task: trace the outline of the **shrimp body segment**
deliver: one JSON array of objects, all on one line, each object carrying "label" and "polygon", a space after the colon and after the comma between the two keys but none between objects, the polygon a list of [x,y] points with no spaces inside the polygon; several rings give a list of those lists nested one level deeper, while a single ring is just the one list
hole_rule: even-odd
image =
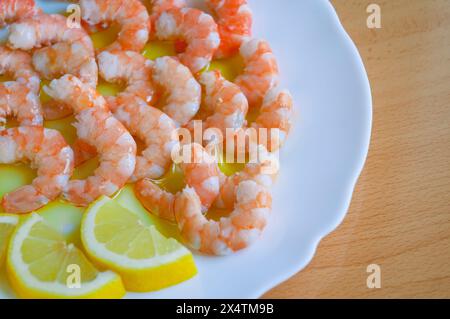
[{"label": "shrimp body segment", "polygon": [[37,6],[34,0],[2,0],[0,3],[0,27],[4,26],[8,23],[13,23],[21,19],[31,17],[40,13],[41,11]]},{"label": "shrimp body segment", "polygon": [[[150,9],[151,14],[150,16],[151,22],[153,25],[152,29],[154,28],[154,24],[159,15],[164,12],[175,8],[183,8],[187,6],[186,1],[184,0],[148,0],[150,4],[151,10]],[[140,1],[144,1],[146,0],[142,0]]]},{"label": "shrimp body segment", "polygon": [[277,150],[284,144],[292,126],[292,116],[293,102],[291,94],[286,90],[281,90],[277,87],[273,87],[266,95],[260,110],[260,114],[252,125],[256,129],[268,129],[267,140],[267,149],[272,152]]},{"label": "shrimp body segment", "polygon": [[229,57],[237,53],[242,42],[247,40],[251,37],[252,29],[253,16],[246,0],[206,0],[207,4],[212,11],[216,19],[220,36],[221,43],[215,55],[216,58],[224,58]]},{"label": "shrimp body segment", "polygon": [[[189,149],[191,153],[191,159],[180,164],[185,176],[185,180],[186,184],[193,188],[200,197],[202,211],[207,211],[215,200],[219,193],[219,181],[220,173],[216,159],[209,154],[201,145],[193,143],[189,145],[185,145],[183,149]],[[148,179],[144,179],[136,184],[135,192],[138,198],[147,209],[160,217],[171,221],[175,221],[173,206],[176,195],[165,191]]]},{"label": "shrimp body segment", "polygon": [[153,83],[157,91],[159,102],[162,106],[162,110],[168,115],[180,126],[186,125],[197,113],[200,107],[201,99],[201,87],[187,67],[173,58],[167,57],[162,57],[155,60],[153,68],[152,77]]},{"label": "shrimp body segment", "polygon": [[136,143],[124,126],[111,114],[103,97],[97,93],[95,89],[71,75],[66,75],[59,79],[52,81],[48,87],[44,87],[45,92],[56,100],[63,102],[70,102],[74,109],[76,121],[74,125],[77,130],[78,138],[89,143],[96,148],[99,158],[99,166],[95,171],[93,175],[84,180],[71,180],[64,190],[64,197],[71,202],[84,207],[102,195],[110,196],[124,186],[134,172],[136,160]]},{"label": "shrimp body segment", "polygon": [[177,195],[173,205],[178,226],[185,241],[194,249],[206,254],[215,255],[227,255],[247,247],[256,241],[260,236],[268,221],[272,206],[272,198],[268,189],[255,182],[250,180],[242,181],[237,187],[236,192],[236,199],[233,212],[228,217],[224,217],[217,221],[209,220],[202,214],[200,198],[192,188],[186,188],[181,194]]},{"label": "shrimp body segment", "polygon": [[24,186],[3,196],[2,206],[5,211],[9,213],[27,213],[40,208],[59,196],[68,182],[73,172],[73,154],[72,150],[58,131],[36,126],[11,128],[0,132],[0,163],[5,164],[11,164],[23,161],[31,161],[32,167],[37,168],[37,176],[33,181],[31,185]]},{"label": "shrimp body segment", "polygon": [[151,81],[151,72],[152,62],[141,55],[132,51],[111,53],[106,51],[98,55],[101,74],[106,81],[113,82],[126,82],[128,87],[116,97],[110,97],[108,100],[110,108],[116,118],[135,136],[141,139],[145,143],[145,148],[136,160],[136,168],[131,180],[132,182],[145,178],[158,179],[167,171],[172,161],[171,156],[172,149],[178,142],[176,131],[176,124],[169,116],[157,109],[147,104],[153,95],[153,89]]},{"label": "shrimp body segment", "polygon": [[202,73],[199,78],[199,81],[203,89],[203,104],[204,108],[203,112],[207,114],[206,120],[204,122],[205,128],[216,128],[220,130],[225,137],[226,135],[226,130],[231,129],[236,130],[242,128],[246,123],[246,117],[248,110],[248,102],[245,96],[239,87],[231,82],[227,81],[221,74],[219,70]]},{"label": "shrimp body segment", "polygon": [[252,39],[243,43],[240,48],[240,53],[244,60],[245,66],[243,73],[238,76],[234,81],[242,90],[248,99],[249,105],[252,108],[259,108],[264,98],[268,91],[279,83],[279,71],[276,59],[269,45],[266,41],[257,39]]},{"label": "shrimp body segment", "polygon": [[147,42],[149,37],[149,15],[144,5],[139,0],[80,0],[80,4],[82,13],[82,19],[90,25],[116,23],[120,25],[121,29],[115,42],[108,46],[105,50],[113,51],[114,50],[129,50],[138,52],[142,50]]},{"label": "shrimp body segment", "polygon": [[173,9],[163,12],[158,18],[155,24],[155,35],[158,40],[184,41],[186,46],[184,52],[178,54],[180,61],[187,66],[195,75],[209,64],[220,43],[217,25],[211,16],[199,10],[191,8],[183,8],[181,9]]},{"label": "shrimp body segment", "polygon": [[0,126],[4,125],[8,116],[13,115],[17,117],[18,122],[22,125],[43,125],[43,120],[41,106],[38,96],[40,85],[40,81],[39,77],[32,67],[31,58],[27,53],[19,51],[14,51],[0,45],[0,75],[9,74],[13,77],[14,81],[0,83]]}]

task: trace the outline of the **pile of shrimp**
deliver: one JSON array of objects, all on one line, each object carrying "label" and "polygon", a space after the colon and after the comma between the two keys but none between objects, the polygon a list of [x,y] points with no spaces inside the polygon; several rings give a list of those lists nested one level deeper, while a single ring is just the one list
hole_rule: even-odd
[{"label": "pile of shrimp", "polygon": [[[290,93],[280,86],[277,60],[268,42],[252,37],[253,15],[246,0],[206,0],[206,11],[191,7],[183,0],[75,0],[81,11],[81,23],[74,27],[63,15],[44,13],[33,0],[1,0],[0,5],[0,26],[8,30],[7,43],[0,45],[0,75],[10,77],[10,81],[0,82],[0,164],[27,162],[37,170],[37,177],[30,183],[4,195],[1,204],[4,211],[10,213],[29,213],[60,197],[77,206],[85,207],[102,196],[112,196],[129,183],[135,183],[136,196],[150,213],[177,224],[185,243],[195,250],[208,255],[226,255],[247,247],[257,240],[268,223],[272,206],[271,188],[277,176],[279,165],[276,153],[283,145],[291,129],[293,102]],[[221,170],[216,147],[179,138],[180,129],[194,132],[199,123],[206,129],[213,129],[222,135],[234,139],[246,134],[247,129],[268,129],[271,133],[266,141],[258,137],[248,139],[249,144],[244,151],[248,157],[258,159],[247,163],[242,171],[227,177]],[[208,68],[213,59],[231,58],[239,55],[245,66],[234,80],[226,79],[220,71]],[[163,177],[176,164],[183,172],[186,187],[177,194],[161,189],[155,181]],[[70,145],[59,131],[45,127],[46,121],[63,118],[73,114],[78,139]],[[141,53],[149,40],[156,41],[172,41],[176,55],[149,60]],[[100,49],[95,49],[89,33],[115,24],[120,30],[114,43]],[[99,166],[89,177],[79,180],[73,178],[74,169],[84,162],[98,156]],[[124,89],[115,96],[103,96],[96,90],[100,78],[105,82],[121,85]],[[227,216],[214,221],[206,214],[214,208],[230,212]],[[184,161],[176,161],[173,154],[182,152]],[[8,125],[11,117],[15,119],[16,127]],[[44,92],[49,98],[44,101],[40,97]],[[257,116],[251,120],[249,111]]]}]

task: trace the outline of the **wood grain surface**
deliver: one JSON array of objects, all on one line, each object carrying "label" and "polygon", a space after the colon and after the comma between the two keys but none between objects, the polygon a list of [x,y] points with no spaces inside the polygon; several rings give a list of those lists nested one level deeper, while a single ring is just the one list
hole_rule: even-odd
[{"label": "wood grain surface", "polygon": [[[423,297],[450,297],[450,0],[331,0],[344,26],[355,42],[363,58],[371,83],[374,107],[374,124],[370,151],[367,163],[357,185],[349,212],[343,224],[333,233],[322,241],[312,262],[301,272],[286,282],[266,294],[264,298],[318,298],[358,297],[362,298]],[[368,29],[366,23],[367,17],[366,8],[372,2],[381,7],[382,29]],[[369,289],[365,283],[368,275],[366,271],[368,264],[378,264],[381,268],[381,289]]]}]

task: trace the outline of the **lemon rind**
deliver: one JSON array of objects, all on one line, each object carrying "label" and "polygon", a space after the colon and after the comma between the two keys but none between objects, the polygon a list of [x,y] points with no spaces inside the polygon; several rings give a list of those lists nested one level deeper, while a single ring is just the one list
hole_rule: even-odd
[{"label": "lemon rind", "polygon": [[17,225],[19,221],[19,217],[16,215],[4,214],[0,214],[0,223],[4,224]]}]

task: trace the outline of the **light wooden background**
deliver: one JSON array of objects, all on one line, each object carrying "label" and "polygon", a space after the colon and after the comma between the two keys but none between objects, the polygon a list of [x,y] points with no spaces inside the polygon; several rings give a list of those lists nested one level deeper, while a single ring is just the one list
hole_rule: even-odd
[{"label": "light wooden background", "polygon": [[[382,297],[450,297],[450,0],[332,0],[344,26],[355,42],[363,58],[371,82],[374,106],[374,125],[370,153],[366,166],[358,183],[348,215],[342,225],[333,233],[322,241],[313,260],[307,268],[283,284],[266,294],[265,298],[359,297],[363,298]],[[371,3],[379,4],[382,11],[382,29],[372,31],[366,27],[366,8]],[[382,275],[382,289],[368,289],[366,285],[366,266],[373,263],[380,264]]]}]

